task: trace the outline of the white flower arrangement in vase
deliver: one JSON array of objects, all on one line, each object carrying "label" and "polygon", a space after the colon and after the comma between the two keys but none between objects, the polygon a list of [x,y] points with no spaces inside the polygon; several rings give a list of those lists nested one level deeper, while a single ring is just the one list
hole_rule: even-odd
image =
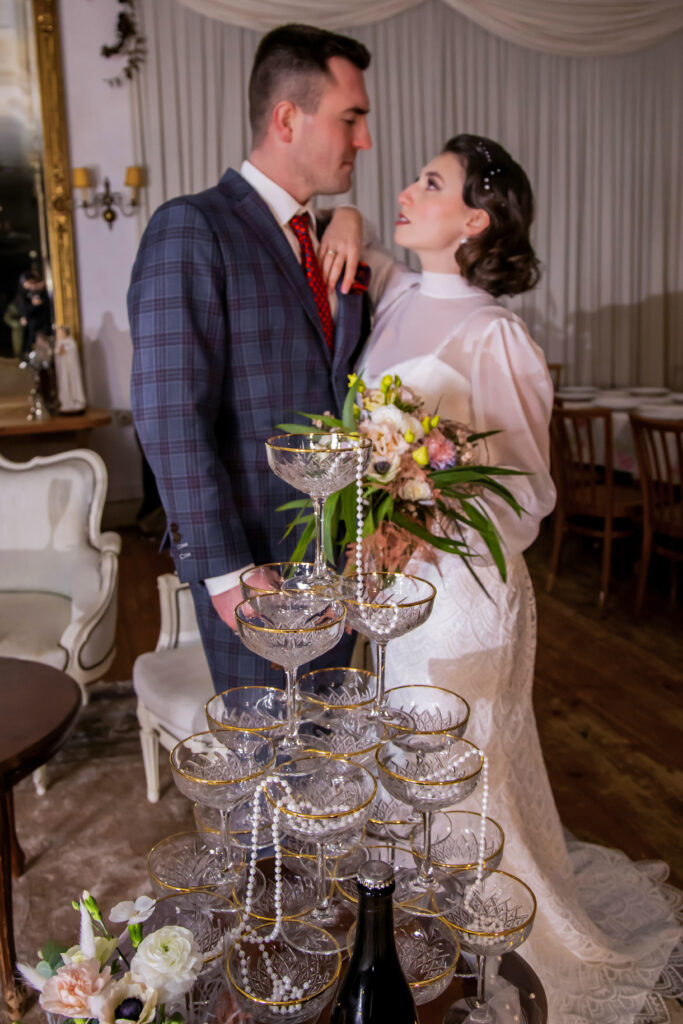
[{"label": "white flower arrangement in vase", "polygon": [[192,988],[203,966],[203,957],[193,934],[188,928],[177,925],[165,925],[143,937],[143,925],[154,909],[155,901],[146,896],[117,904],[109,914],[112,922],[127,922],[133,956],[127,956],[105,926],[99,906],[87,889],[73,906],[80,911],[80,935],[78,944],[67,949],[51,939],[40,951],[40,959],[36,967],[19,963],[18,968],[31,986],[40,992],[39,1003],[48,1015],[56,1015],[72,1022],[96,1021],[103,1024],[182,1024],[184,1017],[175,1007]]}]

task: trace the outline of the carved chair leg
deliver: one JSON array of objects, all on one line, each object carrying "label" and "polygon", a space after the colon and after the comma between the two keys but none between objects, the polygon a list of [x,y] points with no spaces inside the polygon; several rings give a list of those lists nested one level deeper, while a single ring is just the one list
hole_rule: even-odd
[{"label": "carved chair leg", "polygon": [[159,742],[157,732],[149,726],[141,724],[140,733],[140,740],[147,787],[147,798],[149,802],[154,803],[158,802],[160,793],[159,766]]},{"label": "carved chair leg", "polygon": [[13,931],[12,904],[13,826],[12,805],[10,792],[5,785],[4,780],[0,778],[0,978],[4,1000],[12,1019],[20,1017],[26,1006],[29,996],[28,991],[16,977],[16,955]]},{"label": "carved chair leg", "polygon": [[5,797],[7,804],[7,816],[11,848],[11,860],[12,876],[16,878],[20,877],[23,873],[25,865],[25,856],[17,838],[14,810],[14,805],[13,790],[10,788],[5,790]]},{"label": "carved chair leg", "polygon": [[641,556],[637,589],[635,615],[640,616],[646,589],[652,550],[652,534],[650,530],[643,527],[643,532]]},{"label": "carved chair leg", "polygon": [[549,571],[546,586],[546,591],[550,593],[553,587],[558,567],[562,541],[565,530],[565,521],[560,509],[556,509],[555,514],[553,545]]},{"label": "carved chair leg", "polygon": [[603,542],[603,553],[602,562],[601,583],[598,602],[601,611],[604,610],[610,578],[612,549],[613,540],[612,531],[613,524],[611,519],[606,519],[605,524],[605,530]]}]

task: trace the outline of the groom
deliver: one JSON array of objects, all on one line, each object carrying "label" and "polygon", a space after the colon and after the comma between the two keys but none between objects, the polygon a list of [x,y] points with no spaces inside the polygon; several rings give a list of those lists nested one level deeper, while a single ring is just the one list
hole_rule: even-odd
[{"label": "groom", "polygon": [[[132,404],[136,428],[157,483],[167,518],[171,550],[180,579],[190,583],[202,639],[217,692],[236,685],[276,683],[268,662],[247,651],[234,633],[234,609],[240,598],[238,576],[245,567],[286,559],[290,548],[280,542],[287,518],[275,508],[294,497],[291,488],[270,471],[263,442],[298,411],[339,411],[346,392],[348,373],[361,338],[363,294],[327,293],[317,260],[316,225],[310,202],[315,195],[337,194],[349,189],[357,151],[372,146],[367,125],[369,102],[363,79],[371,54],[356,40],[304,25],[286,25],[264,36],[257,51],[248,87],[253,150],[238,172],[228,169],[215,188],[169,201],[155,212],[145,232],[133,270],[128,302],[133,345]],[[349,652],[336,649],[331,664],[346,664]]]}]

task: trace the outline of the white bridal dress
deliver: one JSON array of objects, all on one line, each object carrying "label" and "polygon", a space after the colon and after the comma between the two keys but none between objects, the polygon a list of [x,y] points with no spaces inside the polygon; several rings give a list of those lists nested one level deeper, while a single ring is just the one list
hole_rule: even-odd
[{"label": "white bridal dress", "polygon": [[[536,971],[548,995],[550,1024],[630,1024],[669,1020],[664,1003],[653,991],[670,962],[680,934],[675,915],[677,891],[662,885],[668,870],[661,862],[634,863],[619,851],[577,841],[564,832],[553,798],[538,737],[532,703],[536,626],[534,593],[522,553],[536,537],[541,519],[552,510],[556,494],[548,469],[548,426],[552,404],[552,386],[542,351],[533,343],[522,321],[485,292],[467,284],[458,274],[414,274],[369,254],[365,256],[373,269],[374,286],[381,294],[374,331],[359,365],[367,384],[376,384],[385,373],[395,373],[425,399],[427,409],[471,425],[476,431],[499,429],[504,432],[488,441],[489,463],[524,469],[531,475],[505,480],[527,512],[520,519],[497,498],[487,499],[487,507],[503,539],[510,578],[502,584],[494,566],[482,562],[476,568],[492,599],[481,590],[457,556],[438,553],[438,567],[413,560],[405,570],[430,580],[438,590],[433,612],[423,627],[388,645],[387,686],[426,682],[459,692],[472,706],[467,738],[488,753],[490,762],[490,813],[506,832],[502,867],[530,884],[539,905],[531,937],[520,950]],[[675,994],[676,970],[669,968],[669,995]],[[476,798],[461,806],[478,807]]]}]

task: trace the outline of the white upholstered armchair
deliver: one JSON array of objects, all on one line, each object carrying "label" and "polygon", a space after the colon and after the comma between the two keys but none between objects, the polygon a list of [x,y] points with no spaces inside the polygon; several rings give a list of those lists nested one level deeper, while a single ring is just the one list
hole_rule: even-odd
[{"label": "white upholstered armchair", "polygon": [[189,586],[180,582],[177,575],[169,573],[158,577],[161,624],[156,650],[138,656],[133,667],[133,683],[137,698],[137,710],[148,800],[153,803],[159,800],[159,744],[170,751],[179,740],[207,728],[204,705],[214,692],[210,671],[201,642]]},{"label": "white upholstered armchair", "polygon": [[101,679],[115,656],[116,605],[120,536],[112,532],[99,532],[107,487],[107,472],[102,458],[91,450],[77,449],[20,463],[11,462],[0,455],[0,655],[29,659],[49,664],[70,674],[82,689],[84,704],[87,700],[86,684]]}]

